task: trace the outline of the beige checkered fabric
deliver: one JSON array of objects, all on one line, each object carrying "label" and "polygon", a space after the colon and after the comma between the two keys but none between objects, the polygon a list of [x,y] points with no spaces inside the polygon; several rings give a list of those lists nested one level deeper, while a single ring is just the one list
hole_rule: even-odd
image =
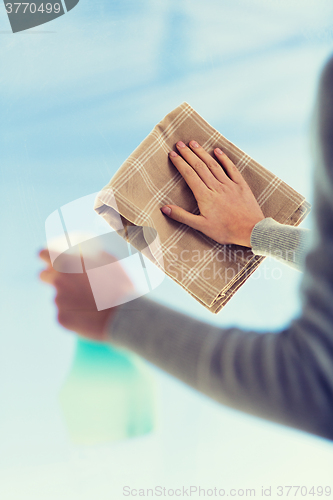
[{"label": "beige checkered fabric", "polygon": [[183,103],[164,118],[141,143],[123,164],[108,184],[99,194],[96,200],[95,209],[107,222],[132,244],[180,285],[204,306],[214,313],[218,313],[238,289],[255,270],[265,257],[255,256],[249,248],[233,245],[224,245],[217,243],[200,232],[170,219],[161,213],[160,208],[167,203],[177,205],[195,214],[199,214],[197,203],[191,191],[168,157],[168,153],[175,148],[176,142],[180,140],[186,143],[194,139],[213,156],[213,148],[220,147],[235,164],[251,188],[265,216],[274,218],[278,222],[296,226],[302,221],[311,207],[302,196],[276,176],[260,165],[224,137],[204,120],[189,104]]}]

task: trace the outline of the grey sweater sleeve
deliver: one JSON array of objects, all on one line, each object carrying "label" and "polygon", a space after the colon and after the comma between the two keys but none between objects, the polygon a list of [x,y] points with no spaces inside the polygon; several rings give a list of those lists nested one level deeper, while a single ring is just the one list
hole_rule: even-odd
[{"label": "grey sweater sleeve", "polygon": [[328,66],[323,76],[319,106],[319,136],[320,156],[316,170],[315,212],[315,245],[307,255],[302,287],[303,304],[302,313],[285,329],[276,333],[268,332],[245,331],[237,328],[223,329],[197,320],[157,304],[143,297],[119,307],[108,327],[111,342],[131,350],[188,384],[226,405],[265,418],[333,439],[333,236],[333,60]]},{"label": "grey sweater sleeve", "polygon": [[271,256],[281,261],[298,270],[302,270],[304,265],[304,260],[309,241],[310,231],[307,229],[281,224],[271,218],[265,218],[254,226],[251,235],[251,242],[252,250],[255,255],[267,256]]}]

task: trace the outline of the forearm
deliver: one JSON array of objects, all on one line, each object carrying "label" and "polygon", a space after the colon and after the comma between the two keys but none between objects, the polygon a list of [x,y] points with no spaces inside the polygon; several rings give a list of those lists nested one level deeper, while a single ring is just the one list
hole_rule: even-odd
[{"label": "forearm", "polygon": [[315,327],[308,318],[296,321],[286,330],[278,333],[247,332],[236,328],[224,329],[201,322],[148,300],[144,298],[140,298],[127,305],[121,306],[109,326],[109,337],[111,342],[135,352],[162,369],[186,383],[224,404],[242,411],[298,428],[333,439],[332,408],[331,397],[327,392],[327,385],[322,376],[322,356],[331,337],[325,337],[325,341],[314,346],[313,338],[322,327]]},{"label": "forearm", "polygon": [[270,256],[279,260],[298,270],[302,270],[305,256],[309,241],[310,231],[307,229],[281,224],[270,218],[266,218],[256,224],[251,233],[251,242],[252,250],[255,255]]}]

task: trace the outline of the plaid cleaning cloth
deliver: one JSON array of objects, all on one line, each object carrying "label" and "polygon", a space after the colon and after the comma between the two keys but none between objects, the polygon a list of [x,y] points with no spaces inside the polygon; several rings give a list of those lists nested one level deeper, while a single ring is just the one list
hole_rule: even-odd
[{"label": "plaid cleaning cloth", "polygon": [[310,209],[310,205],[302,196],[276,176],[260,165],[224,137],[204,120],[189,104],[183,103],[164,118],[141,143],[123,164],[108,184],[98,195],[94,208],[113,228],[180,285],[204,306],[214,313],[218,313],[238,289],[255,270],[265,257],[255,256],[250,249],[240,246],[219,244],[200,232],[164,216],[159,209],[166,204],[177,205],[194,214],[199,214],[197,203],[190,189],[168,157],[168,153],[175,148],[175,144],[180,140],[186,143],[194,139],[214,157],[213,149],[217,147],[221,148],[237,167],[249,185],[266,217],[271,217],[281,223],[296,226],[302,221]]}]

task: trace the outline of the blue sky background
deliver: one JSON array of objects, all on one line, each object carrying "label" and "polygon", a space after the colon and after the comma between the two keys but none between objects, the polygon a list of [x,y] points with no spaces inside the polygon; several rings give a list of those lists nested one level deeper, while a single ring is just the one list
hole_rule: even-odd
[{"label": "blue sky background", "polygon": [[[329,484],[333,448],[327,441],[251,417],[218,405],[150,366],[150,375],[155,383],[156,431],[145,436],[87,446],[73,443],[58,396],[71,371],[76,345],[76,337],[56,324],[52,291],[36,279],[41,266],[35,254],[45,245],[45,220],[54,210],[76,199],[100,190],[161,118],[185,100],[226,137],[311,200],[313,163],[310,146],[311,120],[320,70],[333,48],[333,4],[325,0],[208,0],[204,3],[190,0],[94,1],[82,0],[71,12],[46,25],[13,35],[4,8],[0,9],[0,164],[1,244],[0,429],[0,495],[2,499],[57,499],[120,498],[123,484],[146,488],[161,484],[171,488],[189,484],[261,488],[262,484]],[[167,278],[150,297],[207,321],[222,325],[236,325],[264,330],[282,328],[299,310],[298,289],[302,275],[268,259],[217,317],[210,314]],[[272,278],[274,268],[281,269],[281,280]],[[311,227],[311,217],[302,225]]]}]

